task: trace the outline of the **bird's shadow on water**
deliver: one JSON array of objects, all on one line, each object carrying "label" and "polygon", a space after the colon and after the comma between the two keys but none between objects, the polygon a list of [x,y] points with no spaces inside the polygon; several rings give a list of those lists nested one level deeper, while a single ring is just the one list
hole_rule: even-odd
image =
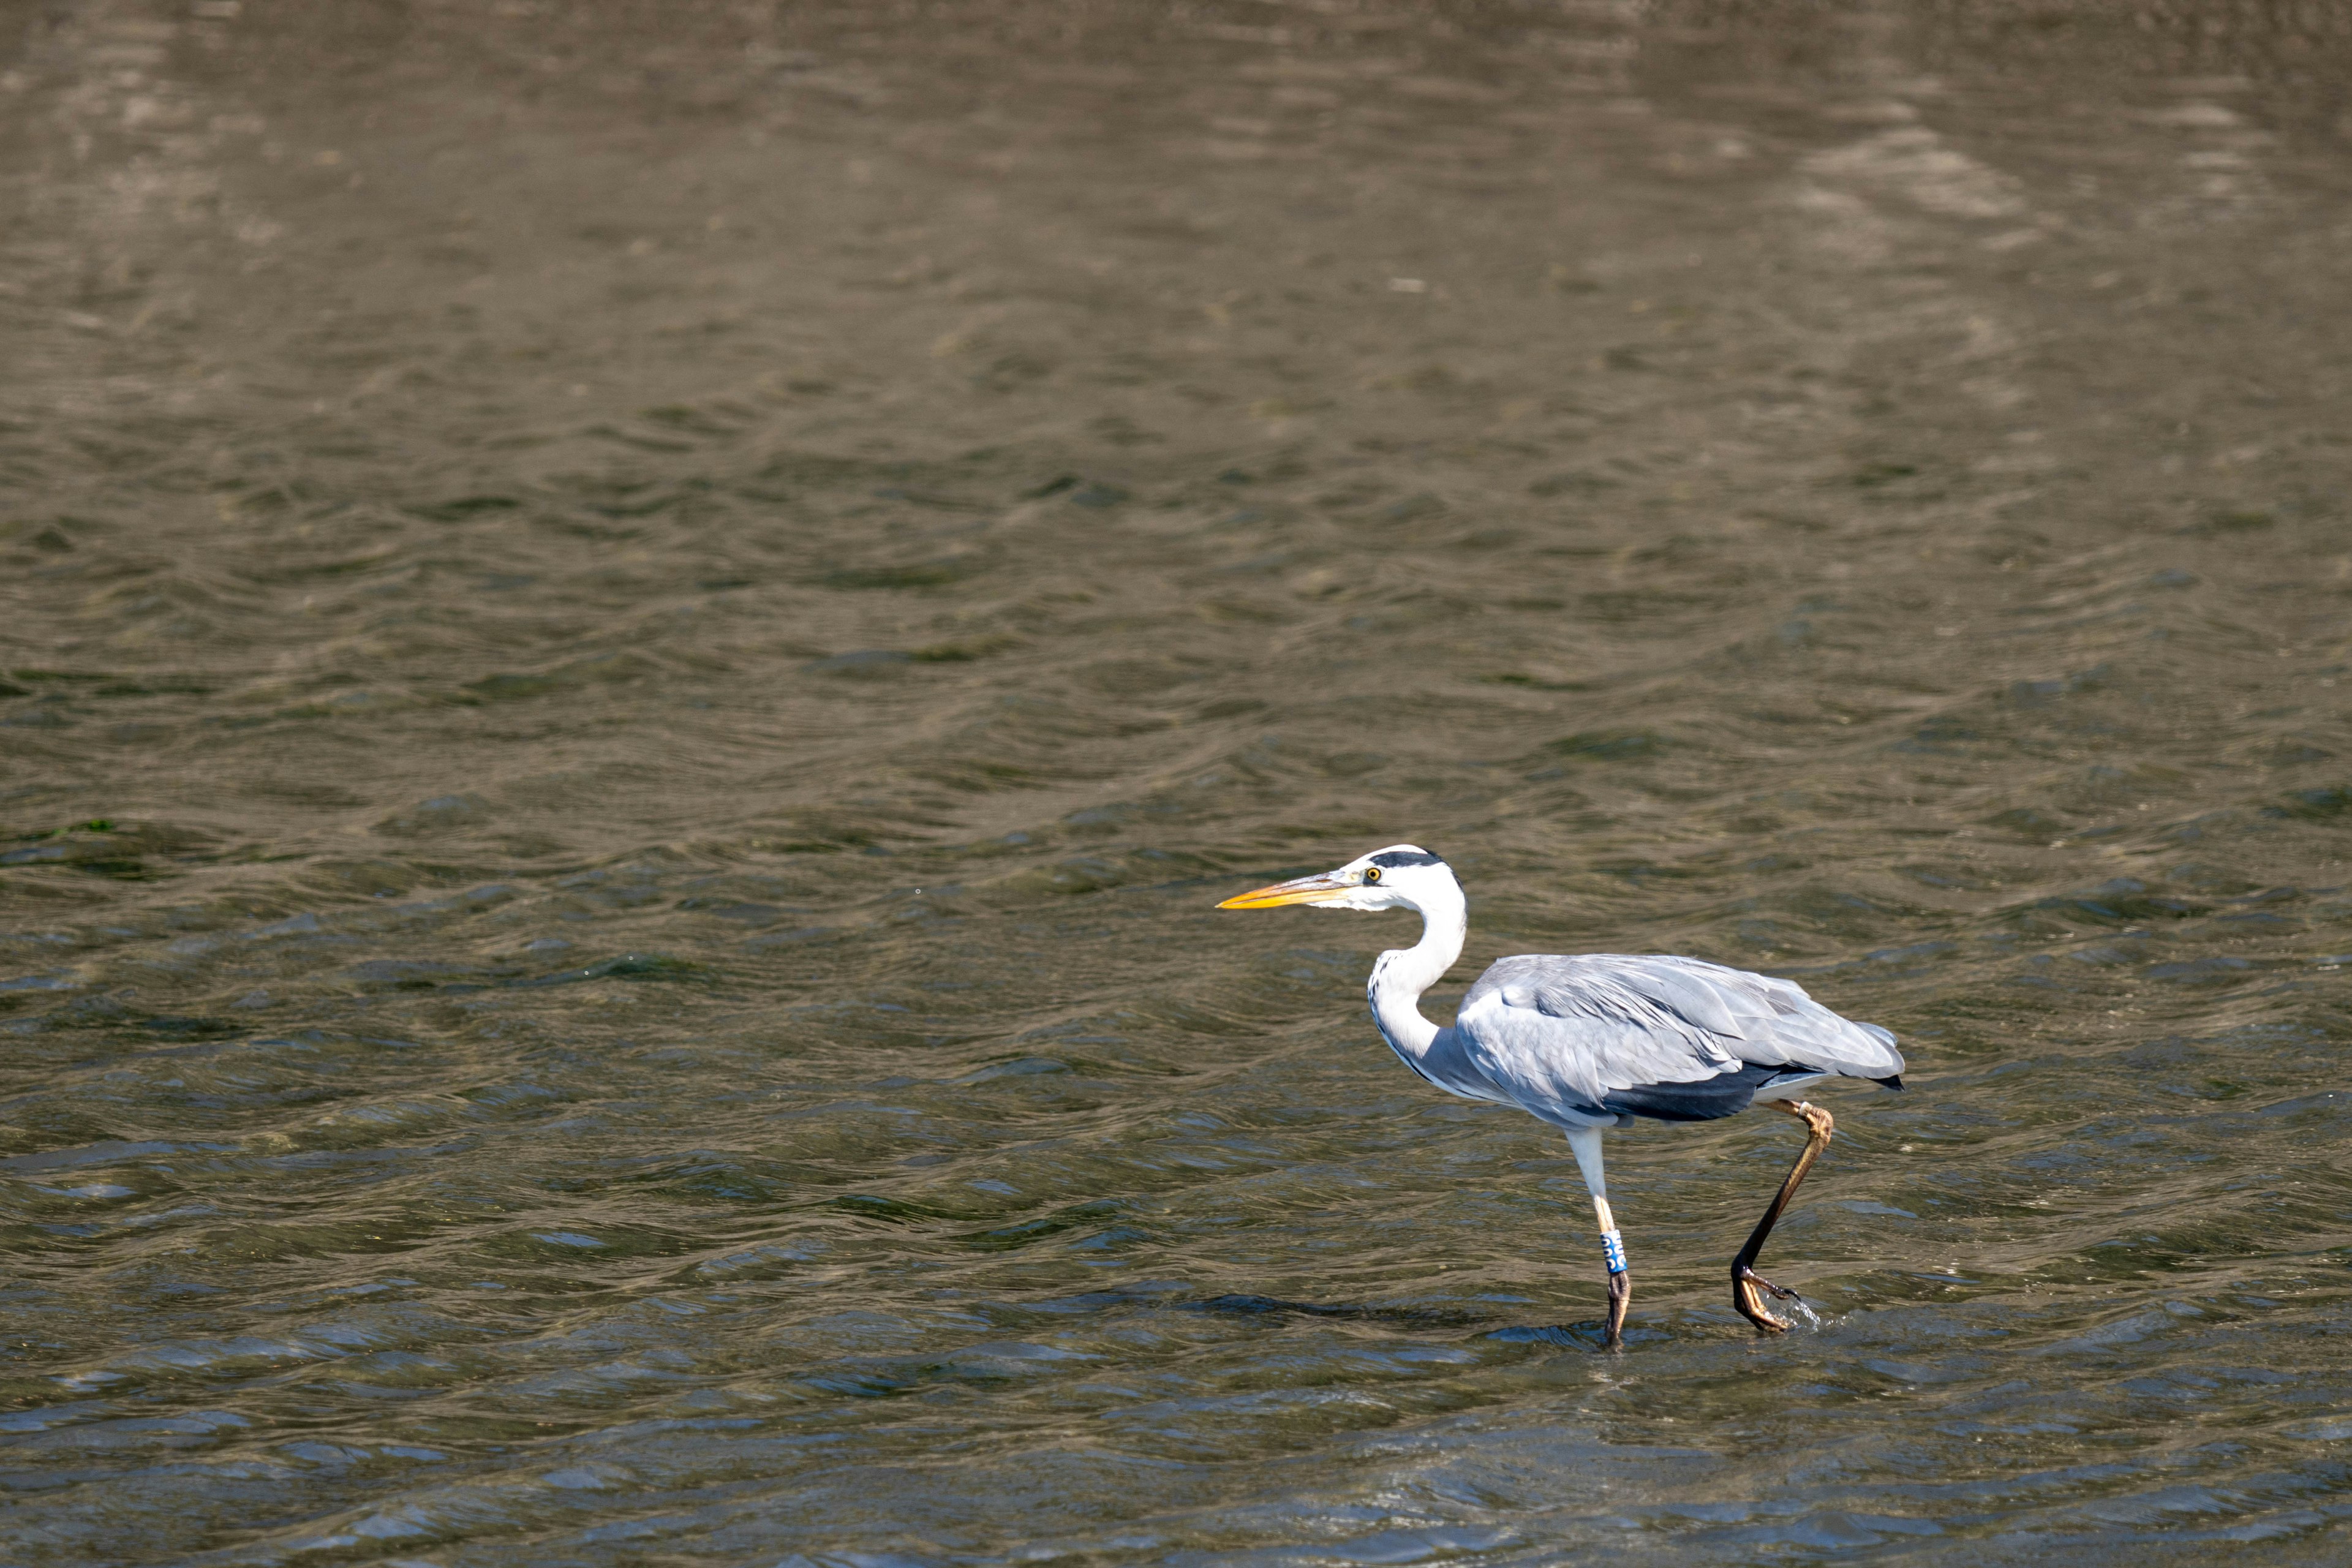
[{"label": "bird's shadow on water", "polygon": [[1251,1293],[1231,1293],[1207,1298],[1185,1300],[1170,1303],[1172,1310],[1232,1316],[1292,1315],[1321,1319],[1376,1322],[1419,1328],[1465,1328],[1486,1321],[1486,1314],[1464,1309],[1433,1306],[1398,1306],[1387,1307],[1319,1304],[1289,1300]]},{"label": "bird's shadow on water", "polygon": [[[1500,1342],[1517,1344],[1538,1344],[1592,1352],[1607,1352],[1604,1323],[1594,1321],[1561,1326],[1514,1325],[1495,1330],[1481,1337]],[[1628,1344],[1667,1339],[1668,1335],[1656,1331],[1634,1329],[1627,1331],[1624,1337]]]},{"label": "bird's shadow on water", "polygon": [[[1475,1330],[1493,1321],[1493,1314],[1456,1308],[1421,1306],[1379,1307],[1299,1302],[1255,1294],[1238,1293],[1169,1303],[1176,1310],[1234,1316],[1293,1316],[1381,1324],[1408,1330]],[[1487,1331],[1480,1337],[1506,1343],[1533,1343],[1595,1352],[1605,1351],[1605,1326],[1598,1320],[1562,1326],[1510,1325]],[[1674,1336],[1657,1330],[1630,1329],[1624,1336],[1628,1344],[1667,1340]]]},{"label": "bird's shadow on water", "polygon": [[[1694,1345],[1731,1342],[1752,1344],[1782,1342],[1832,1327],[1834,1320],[1816,1320],[1796,1323],[1789,1332],[1769,1337],[1741,1332],[1726,1325],[1727,1332],[1710,1324],[1685,1324],[1679,1328],[1643,1327],[1629,1322],[1623,1330],[1622,1349],[1628,1352],[1643,1346]],[[1480,1337],[1503,1343],[1548,1345],[1566,1350],[1610,1353],[1603,1321],[1592,1320],[1562,1326],[1513,1325],[1494,1330]]]},{"label": "bird's shadow on water", "polygon": [[[1493,1321],[1493,1313],[1443,1306],[1370,1306],[1318,1304],[1244,1292],[1167,1302],[1169,1310],[1237,1317],[1287,1316],[1379,1324],[1410,1331],[1475,1331]],[[1595,1319],[1562,1325],[1512,1324],[1486,1330],[1475,1337],[1501,1343],[1541,1345],[1591,1353],[1610,1353],[1603,1321]],[[1836,1329],[1845,1321],[1843,1314],[1820,1315],[1808,1304],[1790,1303],[1797,1317],[1789,1333],[1757,1341],[1760,1342],[1810,1336]],[[1702,1331],[1697,1333],[1628,1324],[1623,1332],[1624,1350],[1718,1337]]]}]

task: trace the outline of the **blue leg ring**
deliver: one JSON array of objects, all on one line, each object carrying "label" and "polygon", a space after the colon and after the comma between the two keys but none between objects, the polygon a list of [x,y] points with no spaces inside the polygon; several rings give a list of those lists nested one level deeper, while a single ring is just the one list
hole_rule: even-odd
[{"label": "blue leg ring", "polygon": [[1620,1233],[1613,1229],[1601,1233],[1608,1272],[1613,1275],[1627,1272],[1628,1265]]}]

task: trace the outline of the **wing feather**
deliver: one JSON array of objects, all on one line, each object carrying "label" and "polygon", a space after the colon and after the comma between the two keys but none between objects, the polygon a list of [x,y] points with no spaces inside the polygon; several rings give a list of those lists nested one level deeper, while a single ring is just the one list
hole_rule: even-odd
[{"label": "wing feather", "polygon": [[[1777,1079],[1827,1073],[1884,1079],[1899,1074],[1904,1063],[1889,1032],[1847,1020],[1815,1003],[1796,983],[1685,958],[1664,955],[1588,954],[1576,956],[1521,955],[1499,960],[1474,985],[1458,1010],[1454,1047],[1483,1079],[1535,1114],[1581,1121],[1619,1113],[1683,1117],[1729,1114]],[[1672,1085],[1712,1086],[1673,1092]]]}]

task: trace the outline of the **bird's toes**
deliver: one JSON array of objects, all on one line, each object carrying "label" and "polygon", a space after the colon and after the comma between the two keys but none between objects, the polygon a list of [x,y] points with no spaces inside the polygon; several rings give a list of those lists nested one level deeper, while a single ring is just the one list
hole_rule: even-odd
[{"label": "bird's toes", "polygon": [[1741,1313],[1762,1332],[1775,1334],[1787,1331],[1791,1324],[1767,1311],[1750,1291],[1744,1291],[1735,1298],[1735,1305]]},{"label": "bird's toes", "polygon": [[1801,1300],[1800,1294],[1792,1289],[1780,1287],[1757,1274],[1751,1269],[1743,1269],[1738,1277],[1741,1283],[1759,1289],[1779,1300]]},{"label": "bird's toes", "polygon": [[1733,1275],[1735,1308],[1763,1333],[1773,1334],[1786,1332],[1792,1325],[1765,1309],[1759,1289],[1785,1300],[1798,1300],[1795,1293],[1776,1286],[1746,1268],[1740,1268]]}]

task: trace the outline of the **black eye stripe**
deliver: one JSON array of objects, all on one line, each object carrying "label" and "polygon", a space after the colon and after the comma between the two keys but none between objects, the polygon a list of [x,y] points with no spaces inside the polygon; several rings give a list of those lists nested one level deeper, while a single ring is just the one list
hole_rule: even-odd
[{"label": "black eye stripe", "polygon": [[1444,864],[1442,858],[1434,854],[1401,851],[1391,851],[1371,857],[1371,865],[1391,868],[1403,867]]}]

